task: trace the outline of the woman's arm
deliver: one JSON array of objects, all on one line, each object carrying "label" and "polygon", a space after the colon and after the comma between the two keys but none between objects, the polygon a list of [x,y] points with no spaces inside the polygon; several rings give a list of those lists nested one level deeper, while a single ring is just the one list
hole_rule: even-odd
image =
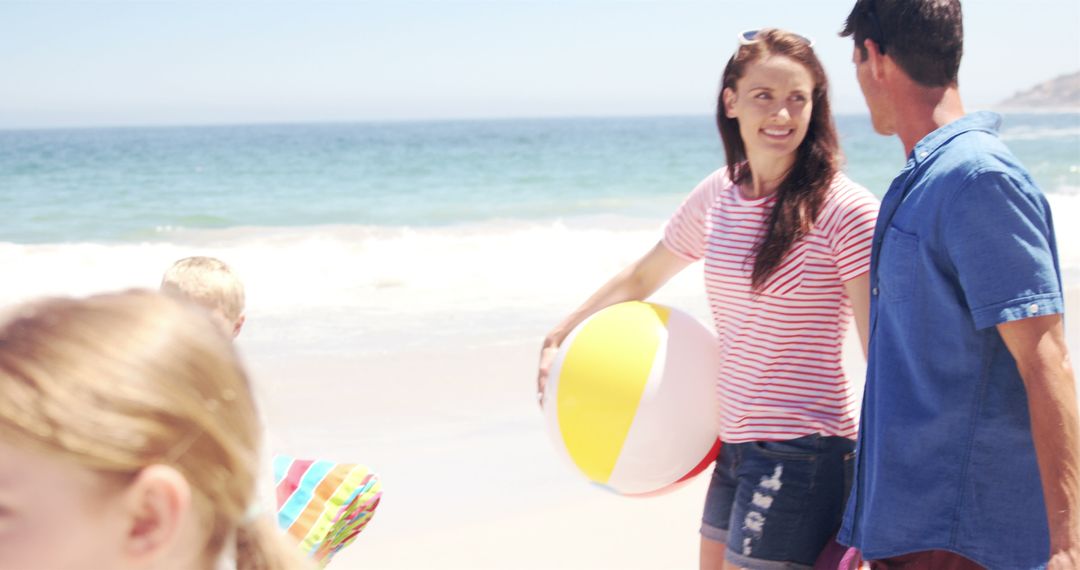
[{"label": "woman's arm", "polygon": [[869,308],[870,302],[869,279],[869,273],[864,273],[860,276],[843,282],[853,310],[855,323],[859,334],[865,359],[868,353],[869,331]]},{"label": "woman's arm", "polygon": [[593,314],[606,307],[625,301],[642,300],[648,297],[674,276],[691,263],[687,260],[679,257],[659,241],[649,252],[626,268],[601,287],[579,307],[559,323],[544,339],[541,353],[537,385],[538,393],[542,396],[551,365],[562,342],[576,326]]}]

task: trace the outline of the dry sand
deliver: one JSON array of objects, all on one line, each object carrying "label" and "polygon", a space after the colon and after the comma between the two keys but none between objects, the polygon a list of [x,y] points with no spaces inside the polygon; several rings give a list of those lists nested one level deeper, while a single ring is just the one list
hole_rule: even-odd
[{"label": "dry sand", "polygon": [[[572,569],[675,569],[696,567],[700,510],[708,478],[703,476],[669,495],[644,499],[621,498],[589,484],[554,452],[534,399],[533,384],[540,332],[535,339],[521,339],[479,348],[440,348],[362,356],[343,354],[289,354],[288,350],[251,352],[248,359],[264,403],[274,452],[366,464],[382,475],[384,500],[358,541],[335,558],[330,569],[519,568]],[[857,378],[865,372],[861,351],[851,338],[845,348],[845,367]],[[1077,318],[1069,318],[1067,332],[1072,353],[1080,355],[1080,325]],[[1067,296],[1068,307],[1080,307],[1080,290],[1072,289]]]},{"label": "dry sand", "polygon": [[385,496],[369,525],[356,542],[336,557],[330,568],[687,568],[696,565],[698,523],[707,480],[703,477],[666,496],[644,499],[621,498],[586,482],[553,451],[533,396],[532,375],[538,350],[535,343],[521,342],[483,349],[386,355],[353,360],[346,357],[314,358],[305,367],[293,357],[265,357],[249,363],[258,380],[275,451],[334,460],[366,463],[382,476]]}]

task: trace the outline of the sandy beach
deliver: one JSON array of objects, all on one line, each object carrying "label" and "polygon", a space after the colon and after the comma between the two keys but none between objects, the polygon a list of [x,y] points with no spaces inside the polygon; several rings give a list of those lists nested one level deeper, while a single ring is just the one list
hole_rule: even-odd
[{"label": "sandy beach", "polygon": [[[532,394],[533,375],[541,329],[534,335],[477,346],[460,337],[456,343],[363,355],[274,352],[256,344],[246,349],[248,363],[258,384],[276,452],[367,464],[382,476],[384,498],[371,523],[356,542],[336,557],[330,568],[549,568],[572,569],[619,568],[688,568],[696,566],[697,526],[707,480],[705,476],[666,496],[644,499],[621,498],[586,482],[554,452]],[[860,351],[851,337],[845,348],[845,366],[852,375],[861,376],[865,369]],[[1075,319],[1068,319],[1071,353],[1080,355],[1080,327]],[[1080,288],[1068,291],[1068,306],[1080,307]]]},{"label": "sandy beach", "polygon": [[[429,344],[402,350],[387,349],[364,353],[284,350],[270,331],[257,334],[258,311],[249,320],[252,340],[240,342],[262,399],[272,452],[367,464],[381,476],[385,488],[382,503],[358,541],[335,558],[330,568],[687,568],[696,565],[699,517],[707,480],[703,477],[668,495],[646,499],[622,498],[587,482],[557,455],[547,434],[534,396],[535,368],[542,328],[523,329],[498,341],[486,340],[482,330],[450,339],[431,337]],[[697,307],[686,295],[700,276],[689,272],[659,297],[704,316],[704,298]],[[481,314],[474,317],[479,324],[491,320]]]},{"label": "sandy beach", "polygon": [[[383,356],[361,360],[337,359],[308,370],[289,370],[287,357],[276,363],[269,359],[250,365],[265,392],[267,418],[283,451],[368,464],[382,476],[385,496],[372,522],[356,542],[336,558],[331,568],[687,568],[696,564],[697,525],[705,478],[658,499],[621,498],[586,482],[555,454],[530,389],[536,343],[516,343],[482,350],[438,351]],[[349,397],[325,398],[341,389],[340,382],[364,383],[384,378],[381,389],[362,397],[362,406]],[[310,379],[298,384],[293,379],[302,376]]]}]

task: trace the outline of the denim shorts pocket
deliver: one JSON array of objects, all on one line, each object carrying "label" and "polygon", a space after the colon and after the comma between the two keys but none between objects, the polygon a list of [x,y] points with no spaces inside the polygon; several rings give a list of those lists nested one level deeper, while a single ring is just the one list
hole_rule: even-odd
[{"label": "denim shorts pocket", "polygon": [[878,285],[885,300],[892,302],[901,302],[912,298],[916,272],[919,243],[919,236],[904,232],[890,225],[886,231],[880,253],[880,265],[878,269]]},{"label": "denim shorts pocket", "polygon": [[815,461],[821,454],[818,444],[819,436],[807,436],[791,440],[773,441],[756,441],[752,444],[756,454],[771,459],[787,461]]}]

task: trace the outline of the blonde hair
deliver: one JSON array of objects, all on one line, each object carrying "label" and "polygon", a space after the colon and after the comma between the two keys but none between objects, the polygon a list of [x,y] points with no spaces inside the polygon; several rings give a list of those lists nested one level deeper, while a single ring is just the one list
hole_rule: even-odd
[{"label": "blonde hair", "polygon": [[282,541],[269,521],[257,522],[246,516],[255,499],[258,442],[262,433],[248,380],[230,341],[205,313],[180,301],[152,291],[130,291],[80,299],[52,298],[17,307],[0,325],[0,436],[16,444],[64,457],[103,475],[133,478],[142,468],[159,463],[174,467],[189,481],[201,527],[208,533],[202,552],[208,566],[235,543],[238,570],[282,570],[301,567],[295,550]]},{"label": "blonde hair", "polygon": [[171,294],[178,294],[212,310],[218,310],[231,324],[236,322],[244,312],[245,300],[244,287],[232,269],[224,262],[213,257],[195,256],[176,261],[164,274],[161,284],[161,290]]}]

